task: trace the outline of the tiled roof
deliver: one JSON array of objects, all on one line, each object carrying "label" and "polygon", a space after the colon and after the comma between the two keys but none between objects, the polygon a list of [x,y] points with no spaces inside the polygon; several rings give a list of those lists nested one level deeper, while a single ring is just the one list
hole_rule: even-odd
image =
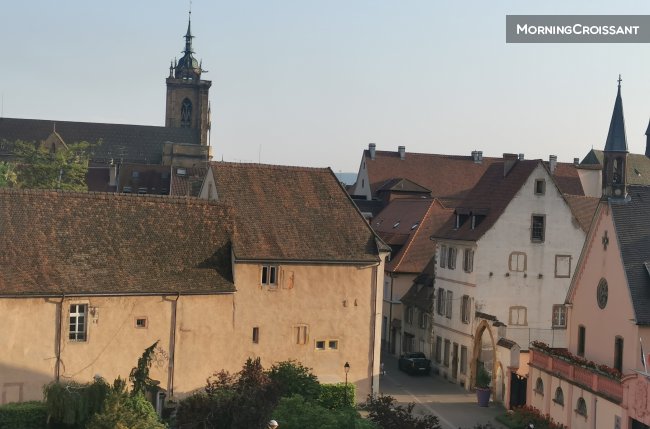
[{"label": "tiled roof", "polygon": [[[161,164],[163,146],[164,142],[199,144],[200,140],[197,130],[186,128],[173,128],[154,126],[95,123],[9,118],[0,118],[0,141],[5,140],[12,142],[16,140],[39,142],[47,138],[56,126],[56,131],[66,143],[86,141],[92,144],[102,139],[102,144],[92,148],[92,159],[97,162],[108,163],[112,159],[116,161],[121,160],[132,163],[153,164]],[[0,157],[12,151],[10,146],[0,147]]]},{"label": "tiled roof", "polygon": [[210,164],[215,180],[218,199],[235,208],[237,230],[233,242],[235,257],[240,260],[301,261],[328,262],[332,263],[375,262],[379,261],[377,238],[333,173],[329,168],[314,168],[214,162]]},{"label": "tiled roof", "polygon": [[414,193],[430,193],[431,191],[408,179],[398,178],[394,178],[384,183],[381,187],[377,189],[377,192],[384,191],[394,191]]},{"label": "tiled roof", "polygon": [[650,186],[628,186],[628,193],[631,199],[626,203],[609,203],[613,214],[613,218],[619,243],[631,299],[635,314],[637,323],[641,325],[650,325],[650,276],[645,266],[646,262],[650,261]]},{"label": "tiled roof", "polygon": [[582,230],[586,233],[589,229],[600,198],[574,195],[565,195],[565,199],[567,202],[572,213],[578,222]]},{"label": "tiled roof", "polygon": [[185,199],[156,196],[135,196],[101,193],[72,193],[49,191],[22,191],[0,190],[0,229],[2,236],[0,243],[0,295],[36,295],[149,294],[178,293],[201,294],[234,292],[230,256],[231,210],[221,204],[197,199]]},{"label": "tiled roof", "polygon": [[198,167],[190,167],[186,168],[180,167],[175,167],[172,169],[171,184],[171,191],[170,195],[177,196],[187,196],[198,197],[203,181],[208,170],[208,166],[200,166]]},{"label": "tiled roof", "polygon": [[454,210],[446,208],[436,200],[430,201],[430,203],[417,228],[411,232],[406,243],[389,263],[386,264],[386,270],[390,272],[413,273],[419,273],[423,271],[435,254],[435,244],[431,240],[431,236],[435,234],[453,215]]},{"label": "tiled roof", "polygon": [[[642,154],[629,153],[627,156],[626,171],[628,184],[633,185],[650,185],[650,158]],[[598,166],[602,169],[603,161],[603,151],[592,149],[585,157],[580,166]]]},{"label": "tiled roof", "polygon": [[371,225],[377,234],[389,245],[404,245],[412,232],[416,230],[433,201],[430,199],[396,199],[386,206],[372,221]]},{"label": "tiled roof", "polygon": [[476,185],[489,166],[500,159],[496,158],[483,158],[481,163],[474,162],[471,156],[460,156],[414,153],[407,152],[403,161],[397,152],[375,151],[375,159],[371,159],[370,151],[364,150],[364,160],[367,169],[372,195],[375,196],[377,191],[389,181],[396,178],[403,178],[415,183],[431,191],[432,197],[461,198]]},{"label": "tiled roof", "polygon": [[[560,192],[564,194],[577,195],[584,195],[584,190],[578,173],[578,169],[576,165],[569,163],[564,163],[558,162],[552,176]],[[548,162],[544,162],[544,163],[548,170]]]},{"label": "tiled roof", "polygon": [[406,293],[401,297],[401,302],[408,305],[413,305],[420,309],[430,313],[432,312],[434,293],[435,267],[435,259],[431,258],[425,265],[420,274],[415,279],[412,285]]},{"label": "tiled roof", "polygon": [[117,191],[121,192],[137,194],[169,195],[171,167],[169,166],[144,164],[125,164],[120,165],[119,176],[119,181]]}]

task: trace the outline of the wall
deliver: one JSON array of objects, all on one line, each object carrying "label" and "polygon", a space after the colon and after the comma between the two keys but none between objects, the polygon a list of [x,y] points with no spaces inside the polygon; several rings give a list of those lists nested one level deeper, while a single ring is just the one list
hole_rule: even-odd
[{"label": "wall", "polygon": [[[387,317],[388,324],[388,328],[382,331],[382,338],[385,344],[388,345],[392,330],[392,321],[395,319],[401,321],[401,328],[397,330],[394,347],[395,355],[401,355],[403,348],[402,344],[404,324],[404,307],[400,300],[413,284],[416,274],[411,274],[389,273],[385,271],[383,284],[384,284],[382,308],[382,315]],[[386,338],[384,334],[388,334],[389,338]]]}]

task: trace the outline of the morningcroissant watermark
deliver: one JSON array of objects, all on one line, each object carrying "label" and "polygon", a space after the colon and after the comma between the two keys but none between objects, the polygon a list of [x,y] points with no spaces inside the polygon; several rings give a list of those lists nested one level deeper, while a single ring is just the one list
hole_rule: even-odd
[{"label": "morningcroissant watermark", "polygon": [[650,15],[506,15],[506,43],[650,43]]}]

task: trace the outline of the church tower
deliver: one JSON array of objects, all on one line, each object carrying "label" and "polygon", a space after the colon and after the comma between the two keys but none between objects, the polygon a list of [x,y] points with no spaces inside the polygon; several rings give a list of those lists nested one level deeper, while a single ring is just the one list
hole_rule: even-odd
[{"label": "church tower", "polygon": [[627,193],[626,189],[627,185],[627,160],[628,150],[626,138],[621,92],[621,79],[619,75],[618,84],[618,90],[605,147],[603,153],[604,157],[602,175],[603,199],[609,198],[624,199]]},{"label": "church tower", "polygon": [[185,38],[185,48],[181,59],[172,63],[169,69],[169,76],[166,80],[167,89],[165,126],[175,128],[189,128],[197,130],[200,138],[200,144],[204,146],[209,145],[208,134],[210,126],[209,89],[212,81],[201,80],[201,73],[207,71],[202,69],[201,63],[194,58],[192,47],[191,20],[191,11]]}]

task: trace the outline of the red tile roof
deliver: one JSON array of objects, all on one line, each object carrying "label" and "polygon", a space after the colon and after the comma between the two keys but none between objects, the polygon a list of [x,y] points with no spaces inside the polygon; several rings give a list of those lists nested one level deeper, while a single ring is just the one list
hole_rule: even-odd
[{"label": "red tile roof", "polygon": [[315,168],[212,162],[211,168],[216,184],[218,199],[235,208],[237,231],[233,240],[234,254],[238,260],[303,261],[342,263],[362,262],[367,263],[379,261],[377,238],[333,173],[329,168]]},{"label": "red tile roof", "polygon": [[2,234],[0,245],[0,295],[107,294],[151,294],[174,293],[202,294],[234,292],[230,263],[231,209],[219,203],[195,199],[185,199],[156,196],[136,196],[102,193],[76,193],[45,191],[0,190],[0,230]]},{"label": "red tile roof", "polygon": [[600,199],[595,197],[591,197],[575,195],[565,195],[565,198],[573,214],[583,231],[588,232],[597,206]]}]

